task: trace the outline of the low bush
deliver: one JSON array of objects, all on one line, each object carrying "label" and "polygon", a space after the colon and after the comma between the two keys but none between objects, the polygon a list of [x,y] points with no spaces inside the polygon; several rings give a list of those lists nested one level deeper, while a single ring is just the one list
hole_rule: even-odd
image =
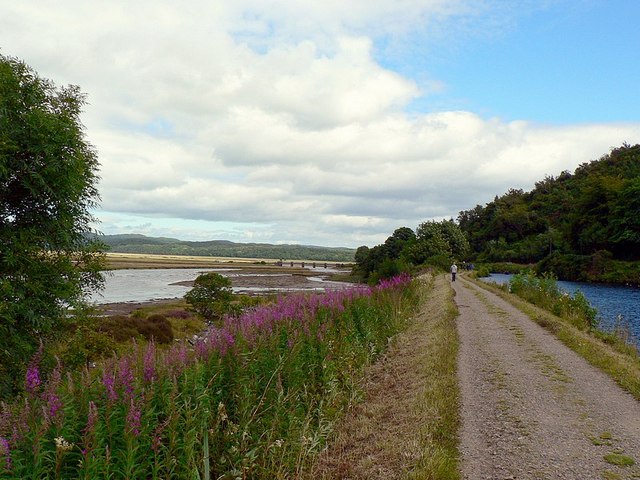
[{"label": "low bush", "polygon": [[58,347],[57,355],[58,355],[67,369],[74,370],[111,355],[117,350],[117,346],[114,340],[110,336],[106,334],[83,325],[77,328],[73,335],[66,342],[62,342]]},{"label": "low bush", "polygon": [[146,340],[155,342],[161,344],[170,344],[174,339],[174,333],[171,324],[165,315],[155,314],[138,321],[136,327],[138,331]]},{"label": "low bush", "polygon": [[158,343],[164,344],[173,342],[174,336],[173,329],[171,323],[165,315],[154,314],[147,317],[137,316],[130,316],[120,315],[107,317],[100,321],[97,327],[97,331],[107,335],[117,342],[127,342],[133,339],[141,337],[149,341],[154,340]]}]

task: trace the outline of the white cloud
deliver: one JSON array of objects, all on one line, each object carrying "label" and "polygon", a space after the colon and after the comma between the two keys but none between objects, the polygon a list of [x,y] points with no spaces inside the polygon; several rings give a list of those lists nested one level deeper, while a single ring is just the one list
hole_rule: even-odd
[{"label": "white cloud", "polygon": [[[549,126],[484,118],[472,112],[407,113],[405,108],[431,85],[445,88],[438,79],[420,80],[407,78],[382,66],[376,58],[376,39],[390,39],[388,49],[403,48],[416,30],[427,42],[429,30],[445,36],[448,26],[459,33],[497,5],[493,2],[434,0],[370,0],[306,2],[280,0],[200,2],[144,1],[87,2],[64,0],[53,6],[44,1],[8,2],[0,8],[0,28],[5,54],[17,55],[58,84],[78,83],[90,98],[85,117],[88,136],[100,153],[103,231],[111,233],[127,231],[190,238],[227,238],[239,241],[290,242],[353,246],[379,243],[399,226],[414,227],[425,219],[450,217],[512,187],[531,188],[535,181],[596,158],[624,141],[634,143],[640,138],[640,124]],[[495,13],[480,20],[488,24],[500,17]],[[504,15],[505,29],[515,14]]]}]

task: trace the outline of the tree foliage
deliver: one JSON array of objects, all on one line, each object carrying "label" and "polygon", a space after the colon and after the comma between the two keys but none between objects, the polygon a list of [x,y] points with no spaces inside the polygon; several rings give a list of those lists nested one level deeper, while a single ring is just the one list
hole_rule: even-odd
[{"label": "tree foliage", "polygon": [[572,173],[565,171],[556,177],[548,176],[535,184],[535,188],[529,192],[513,189],[483,206],[478,205],[470,210],[459,212],[458,221],[463,231],[468,235],[473,254],[481,261],[507,261],[523,263],[537,263],[552,255],[553,261],[546,260],[545,264],[559,264],[560,256],[585,257],[579,261],[593,264],[591,257],[598,254],[600,258],[607,258],[607,251],[613,261],[640,261],[640,149],[640,145],[631,146],[626,144],[597,160],[582,164]]},{"label": "tree foliage", "polygon": [[465,258],[470,249],[466,236],[453,220],[444,220],[439,222],[435,221],[422,222],[417,228],[415,232],[408,227],[402,227],[395,230],[391,236],[387,238],[385,242],[370,249],[365,246],[359,247],[356,252],[356,270],[372,283],[382,278],[389,278],[407,270],[412,266],[428,264],[446,268],[452,260]]},{"label": "tree foliage", "polygon": [[220,318],[229,310],[232,297],[231,281],[227,278],[219,274],[211,272],[199,275],[194,282],[194,286],[185,296],[185,300],[196,312],[209,321]]},{"label": "tree foliage", "polygon": [[77,86],[58,88],[51,82],[41,78],[27,65],[16,59],[0,55],[0,396],[15,389],[15,379],[25,359],[33,353],[37,344],[53,332],[63,319],[67,307],[81,304],[84,293],[100,286],[102,282],[100,244],[85,237],[93,220],[90,210],[95,207],[99,197],[96,185],[98,163],[95,149],[86,141],[79,116],[85,100]]}]

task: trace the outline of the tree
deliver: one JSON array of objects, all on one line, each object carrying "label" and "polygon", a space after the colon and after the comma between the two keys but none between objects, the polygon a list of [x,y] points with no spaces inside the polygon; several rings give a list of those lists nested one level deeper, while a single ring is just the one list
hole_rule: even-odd
[{"label": "tree", "polygon": [[410,248],[409,255],[410,259],[416,264],[420,264],[425,262],[431,257],[445,257],[448,259],[461,259],[466,257],[470,251],[469,243],[464,233],[457,224],[450,220],[444,220],[439,222],[433,221],[422,222],[416,229],[416,241]]},{"label": "tree", "polygon": [[103,258],[101,244],[88,234],[94,219],[90,212],[100,198],[96,187],[98,163],[96,151],[87,141],[79,117],[86,98],[75,85],[57,89],[52,82],[41,78],[28,66],[17,59],[0,55],[0,397],[16,391],[18,379],[25,363],[40,342],[48,339],[64,320],[68,307],[81,307],[84,294],[102,285]]},{"label": "tree", "polygon": [[358,248],[355,254],[356,265],[354,268],[354,272],[362,275],[364,279],[372,283],[376,283],[379,279],[392,277],[402,271],[406,271],[408,267],[403,257],[409,247],[415,240],[415,233],[408,227],[400,227],[394,231],[392,235],[387,238],[384,244],[378,245],[370,249],[366,246],[362,246]]},{"label": "tree", "polygon": [[210,321],[221,317],[229,310],[232,297],[231,281],[227,278],[217,273],[206,273],[198,276],[194,282],[193,288],[185,295],[185,299],[198,314],[202,315],[205,319]]},{"label": "tree", "polygon": [[366,261],[370,250],[368,246],[364,245],[359,247],[356,251],[354,256],[357,267],[358,266],[362,266]]},{"label": "tree", "polygon": [[408,227],[400,227],[394,231],[392,235],[385,240],[385,245],[387,256],[393,259],[399,258],[404,248],[416,240],[416,236],[412,229]]}]

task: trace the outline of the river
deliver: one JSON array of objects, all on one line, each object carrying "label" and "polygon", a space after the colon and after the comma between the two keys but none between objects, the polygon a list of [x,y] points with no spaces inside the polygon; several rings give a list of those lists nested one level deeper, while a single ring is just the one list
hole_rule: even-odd
[{"label": "river", "polygon": [[[582,292],[592,306],[598,310],[597,318],[601,329],[605,331],[610,331],[614,329],[619,318],[628,325],[637,345],[640,346],[640,288],[631,286],[608,284],[600,284],[564,281],[558,281],[558,287],[572,295],[577,291]],[[507,283],[512,275],[500,274],[492,274],[482,279],[500,284]]]}]

